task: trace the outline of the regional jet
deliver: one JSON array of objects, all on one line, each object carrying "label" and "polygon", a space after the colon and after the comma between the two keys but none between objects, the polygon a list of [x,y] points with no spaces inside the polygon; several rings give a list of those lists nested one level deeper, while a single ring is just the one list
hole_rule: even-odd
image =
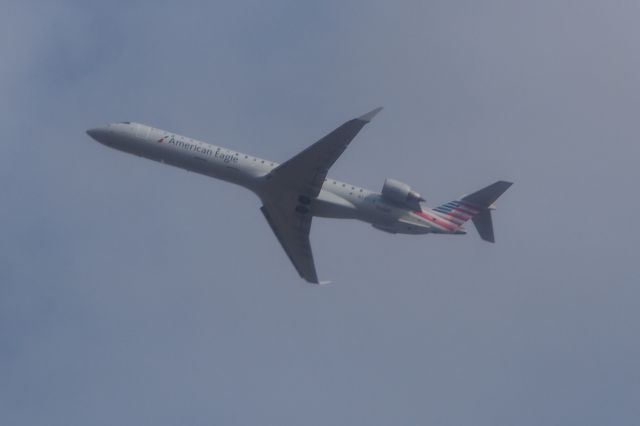
[{"label": "regional jet", "polygon": [[88,135],[105,146],[246,187],[257,195],[262,203],[262,213],[301,278],[310,283],[324,284],[317,275],[309,237],[313,217],[356,219],[370,224],[376,229],[394,234],[465,234],[464,224],[470,219],[484,241],[495,242],[491,213],[497,198],[511,186],[512,182],[498,181],[478,191],[433,208],[426,207],[424,198],[407,184],[393,179],[386,179],[380,193],[327,177],[328,171],[358,133],[382,108],[376,108],[368,113],[346,122],[298,154],[280,164],[134,122],[113,123],[87,130]]}]

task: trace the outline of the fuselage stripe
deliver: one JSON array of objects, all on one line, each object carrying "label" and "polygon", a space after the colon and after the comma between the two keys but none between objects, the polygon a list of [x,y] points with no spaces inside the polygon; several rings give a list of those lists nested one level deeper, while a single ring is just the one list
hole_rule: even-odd
[{"label": "fuselage stripe", "polygon": [[413,213],[422,218],[427,220],[437,227],[449,231],[454,231],[457,227],[449,222],[445,219],[440,217],[439,220],[435,217],[428,215],[423,212],[419,211],[413,211]]},{"label": "fuselage stripe", "polygon": [[465,221],[469,220],[472,217],[469,215],[463,214],[459,211],[454,211],[447,214],[458,219]]},{"label": "fuselage stripe", "polygon": [[454,211],[459,211],[472,216],[478,213],[478,211],[468,207],[465,205],[460,205],[462,206],[458,206]]}]

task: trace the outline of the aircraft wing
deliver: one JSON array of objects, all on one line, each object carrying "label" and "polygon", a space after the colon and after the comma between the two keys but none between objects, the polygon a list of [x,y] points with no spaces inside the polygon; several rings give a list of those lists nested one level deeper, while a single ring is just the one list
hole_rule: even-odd
[{"label": "aircraft wing", "polygon": [[357,118],[348,121],[303,151],[278,166],[269,174],[271,178],[292,189],[299,195],[304,195],[311,199],[319,194],[329,169],[335,162],[359,132],[383,107],[379,107]]},{"label": "aircraft wing", "polygon": [[271,196],[263,197],[262,212],[289,258],[302,278],[311,283],[326,284],[318,280],[309,238],[312,214],[308,209],[311,200],[319,194],[329,169],[335,162],[358,133],[382,108],[376,108],[368,113],[345,123],[300,153],[276,167],[267,177],[273,189]]},{"label": "aircraft wing", "polygon": [[266,219],[281,245],[301,277],[310,283],[319,284],[325,284],[328,282],[319,282],[317,275],[309,238],[312,216],[307,214],[301,214],[295,211],[295,204],[287,203],[279,203],[273,201],[266,201],[261,210]]}]

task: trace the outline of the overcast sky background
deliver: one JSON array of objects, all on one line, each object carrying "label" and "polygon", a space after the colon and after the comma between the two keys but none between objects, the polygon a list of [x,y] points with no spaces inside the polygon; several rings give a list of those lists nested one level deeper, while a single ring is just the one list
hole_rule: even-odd
[{"label": "overcast sky background", "polygon": [[[638,254],[640,94],[640,4],[636,1],[276,1],[188,2],[3,0],[0,16],[0,231],[0,425],[329,425],[636,425],[640,414],[640,328]],[[319,276],[334,283],[319,289],[300,280],[260,213],[258,199],[243,189],[106,148],[86,136],[85,129],[111,121],[137,121],[281,162],[345,121],[380,105],[386,108],[360,134],[330,172],[330,176],[378,191],[387,176],[408,182],[436,206],[502,178],[516,183],[498,202],[495,246],[482,242],[472,228],[466,237],[391,236],[358,222],[315,219],[311,235]]]}]

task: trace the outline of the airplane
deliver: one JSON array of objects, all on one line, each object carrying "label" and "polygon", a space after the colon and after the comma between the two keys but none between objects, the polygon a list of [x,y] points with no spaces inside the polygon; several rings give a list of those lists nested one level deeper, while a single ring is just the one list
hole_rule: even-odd
[{"label": "airplane", "polygon": [[135,122],[112,123],[87,130],[87,134],[99,143],[115,149],[239,185],[255,193],[262,202],[261,212],[301,278],[312,284],[327,284],[318,279],[309,237],[313,217],[355,219],[371,224],[375,229],[394,234],[467,234],[463,226],[469,219],[474,224],[482,240],[495,243],[491,211],[495,209],[494,203],[513,183],[505,181],[498,181],[478,191],[433,208],[426,207],[424,198],[407,184],[393,179],[386,178],[380,193],[327,177],[328,171],[358,133],[383,108],[379,107],[361,116],[346,122],[298,154],[280,164]]}]

